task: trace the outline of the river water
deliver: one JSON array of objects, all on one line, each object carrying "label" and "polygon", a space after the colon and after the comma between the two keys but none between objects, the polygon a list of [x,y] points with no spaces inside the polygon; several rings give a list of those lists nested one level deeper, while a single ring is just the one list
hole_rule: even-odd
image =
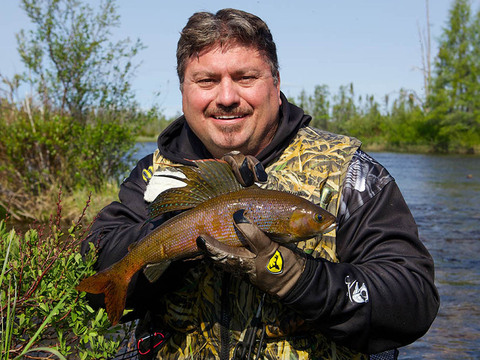
[{"label": "river water", "polygon": [[[480,157],[468,156],[444,156],[377,152],[369,154],[386,167],[396,180],[418,224],[420,237],[433,256],[436,267],[436,282],[441,298],[441,305],[439,313],[431,328],[425,336],[409,346],[400,349],[399,359],[480,359]],[[156,147],[156,143],[146,143],[140,145],[137,155],[139,158],[153,151]]]},{"label": "river water", "polygon": [[445,156],[387,153],[370,153],[374,158],[387,168],[395,178],[418,224],[420,237],[433,256],[436,267],[436,282],[441,298],[441,305],[439,313],[430,330],[425,336],[413,344],[399,350],[401,359],[480,359],[480,157],[458,156]]}]

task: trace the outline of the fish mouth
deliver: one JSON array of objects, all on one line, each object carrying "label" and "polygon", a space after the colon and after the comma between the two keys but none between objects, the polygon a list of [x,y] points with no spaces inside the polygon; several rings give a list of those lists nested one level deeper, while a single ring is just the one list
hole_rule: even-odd
[{"label": "fish mouth", "polygon": [[327,233],[335,229],[336,228],[338,224],[335,222],[334,222],[328,226],[324,231],[324,233]]}]

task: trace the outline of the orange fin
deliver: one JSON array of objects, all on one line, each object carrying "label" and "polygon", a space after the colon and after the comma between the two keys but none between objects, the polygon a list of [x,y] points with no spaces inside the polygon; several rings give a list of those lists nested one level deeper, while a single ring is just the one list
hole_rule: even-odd
[{"label": "orange fin", "polygon": [[112,325],[116,325],[122,316],[125,305],[128,285],[130,278],[126,281],[110,268],[84,279],[76,286],[76,290],[96,294],[105,293],[105,303],[108,317]]}]

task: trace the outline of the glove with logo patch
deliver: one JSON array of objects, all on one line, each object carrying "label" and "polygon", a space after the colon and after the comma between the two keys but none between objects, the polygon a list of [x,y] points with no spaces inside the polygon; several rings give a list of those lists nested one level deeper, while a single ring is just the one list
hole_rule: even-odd
[{"label": "glove with logo patch", "polygon": [[266,182],[267,176],[262,164],[255,157],[248,155],[246,156],[241,153],[237,151],[233,151],[224,155],[221,159],[225,161],[230,165],[235,176],[238,182],[242,184],[242,186],[247,187],[252,185],[256,182]]},{"label": "glove with logo patch", "polygon": [[284,297],[292,288],[298,280],[305,268],[306,258],[272,240],[256,226],[250,223],[243,214],[243,210],[234,214],[234,222],[240,236],[248,245],[248,249],[244,247],[233,247],[220,242],[205,234],[197,238],[197,246],[211,259],[227,271],[237,275],[247,274],[251,283],[263,291],[280,298]]}]

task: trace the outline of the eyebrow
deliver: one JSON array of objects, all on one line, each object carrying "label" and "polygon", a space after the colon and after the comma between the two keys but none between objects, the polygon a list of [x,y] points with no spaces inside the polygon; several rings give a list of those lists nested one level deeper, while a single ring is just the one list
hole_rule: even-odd
[{"label": "eyebrow", "polygon": [[200,70],[193,73],[191,75],[192,78],[202,77],[206,76],[207,77],[213,77],[217,76],[216,73],[209,71],[204,70]]},{"label": "eyebrow", "polygon": [[[218,73],[206,70],[200,70],[190,74],[193,79],[200,77],[217,77]],[[250,68],[246,68],[244,69],[240,69],[236,70],[233,74],[235,76],[243,75],[247,73],[251,73],[255,75],[260,76],[262,72],[257,69]]]}]

